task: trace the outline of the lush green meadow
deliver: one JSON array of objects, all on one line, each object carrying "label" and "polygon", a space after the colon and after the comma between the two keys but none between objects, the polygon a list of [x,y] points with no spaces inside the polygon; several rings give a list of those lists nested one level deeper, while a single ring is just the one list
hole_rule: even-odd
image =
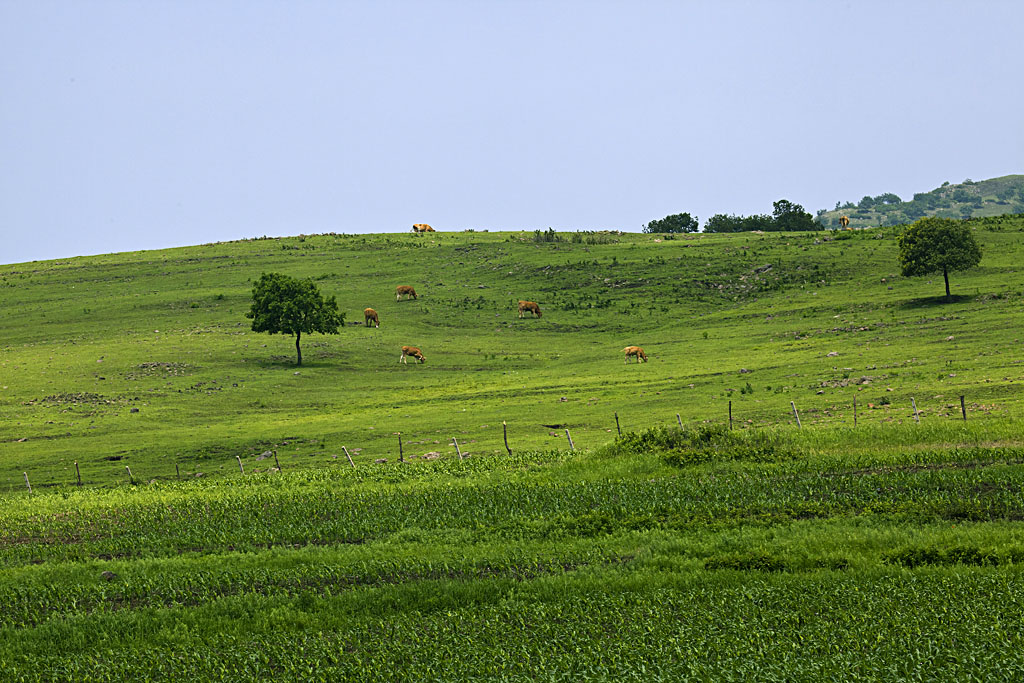
[{"label": "lush green meadow", "polygon": [[[1022,218],[974,221],[985,254],[980,268],[950,276],[955,301],[944,302],[942,279],[899,278],[892,229],[841,234],[690,235],[484,233],[354,236],[329,234],[0,266],[0,303],[8,320],[0,345],[0,678],[15,680],[408,680],[1019,680],[1024,674],[1024,405],[1021,394]],[[339,335],[303,337],[303,365],[296,368],[293,338],[252,334],[245,318],[252,281],[270,270],[315,279],[323,292],[337,297],[349,320]],[[624,365],[620,349],[635,343],[648,350],[650,363]],[[426,364],[397,364],[403,344],[421,346]],[[517,319],[517,299],[538,300],[544,317]],[[419,300],[395,302],[397,284],[415,285]],[[361,326],[366,305],[380,311],[380,330]],[[503,448],[503,419],[513,454]]]}]

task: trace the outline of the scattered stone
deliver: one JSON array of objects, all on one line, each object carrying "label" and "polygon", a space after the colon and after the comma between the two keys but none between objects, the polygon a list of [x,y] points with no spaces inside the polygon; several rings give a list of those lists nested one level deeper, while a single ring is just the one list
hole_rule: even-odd
[{"label": "scattered stone", "polygon": [[119,577],[117,574],[111,571],[107,570],[102,572],[100,577],[107,581],[111,581]]},{"label": "scattered stone", "polygon": [[741,368],[739,371],[740,374],[746,374],[752,372],[751,370],[745,368]]},{"label": "scattered stone", "polygon": [[388,463],[386,458],[377,458],[379,459],[375,459],[375,463],[380,464]]},{"label": "scattered stone", "polygon": [[136,407],[134,407],[130,409],[130,413],[139,413],[140,411],[140,409]]},{"label": "scattered stone", "polygon": [[952,341],[954,340],[954,336],[952,335],[951,335],[946,338],[946,341]]},{"label": "scattered stone", "polygon": [[832,351],[827,354],[827,357],[834,357],[839,355],[837,351]]},{"label": "scattered stone", "polygon": [[268,450],[255,457],[256,461],[260,461],[268,458],[273,457],[273,452]]},{"label": "scattered stone", "polygon": [[562,402],[566,402],[568,401],[567,397],[563,397],[565,396],[561,397],[560,397],[559,401]]}]

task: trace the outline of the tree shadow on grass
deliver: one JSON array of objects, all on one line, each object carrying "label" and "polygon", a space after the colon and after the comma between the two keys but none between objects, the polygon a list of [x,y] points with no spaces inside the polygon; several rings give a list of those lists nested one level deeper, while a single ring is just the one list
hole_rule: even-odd
[{"label": "tree shadow on grass", "polygon": [[937,296],[923,297],[907,300],[898,306],[902,309],[917,309],[937,307],[949,304],[958,304],[969,303],[975,300],[975,295],[957,295],[955,294],[948,298],[943,294]]}]

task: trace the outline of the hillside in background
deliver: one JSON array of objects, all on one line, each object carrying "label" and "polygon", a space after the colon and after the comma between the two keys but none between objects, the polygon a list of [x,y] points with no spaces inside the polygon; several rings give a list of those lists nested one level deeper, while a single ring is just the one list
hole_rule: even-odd
[{"label": "hillside in background", "polygon": [[[504,453],[502,422],[506,421],[513,449],[566,448],[568,427],[578,447],[600,447],[614,436],[616,412],[624,428],[723,420],[731,409],[738,424],[768,426],[792,422],[791,400],[804,411],[804,424],[850,425],[854,396],[860,399],[862,422],[906,421],[913,396],[928,416],[959,414],[958,396],[965,393],[969,412],[1020,411],[1019,311],[1024,217],[983,219],[973,224],[985,253],[980,267],[951,277],[954,304],[942,303],[942,278],[899,278],[894,235],[886,228],[833,235],[809,233],[654,235],[599,233],[463,233],[296,236],[13,265],[0,267],[0,303],[6,322],[0,347],[0,490],[22,488],[24,471],[40,484],[74,480],[76,461],[86,483],[121,481],[127,465],[141,478],[238,472],[237,456],[249,470],[269,467],[259,456],[275,449],[286,468],[347,466],[343,445],[360,461],[397,457],[400,431],[406,456],[449,457],[455,436],[469,454]],[[340,334],[303,336],[303,367],[296,367],[293,337],[253,333],[246,318],[253,281],[272,270],[314,280],[327,296],[336,296],[347,319]],[[629,344],[645,347],[650,363],[625,365],[621,350]],[[399,365],[402,345],[422,347],[426,364]],[[538,301],[544,317],[516,317],[518,299]],[[419,300],[395,302],[395,286],[415,285]],[[369,306],[380,312],[381,328],[364,328],[362,310]]]},{"label": "hillside in background", "polygon": [[961,219],[1024,213],[1024,175],[1010,175],[976,182],[969,179],[959,184],[944,183],[933,191],[914,194],[913,198],[905,201],[893,193],[884,193],[875,197],[865,196],[858,203],[851,202],[837,203],[834,210],[820,210],[816,219],[829,229],[838,229],[840,216],[845,215],[850,219],[850,228],[860,228],[906,224],[926,216],[936,216]]}]

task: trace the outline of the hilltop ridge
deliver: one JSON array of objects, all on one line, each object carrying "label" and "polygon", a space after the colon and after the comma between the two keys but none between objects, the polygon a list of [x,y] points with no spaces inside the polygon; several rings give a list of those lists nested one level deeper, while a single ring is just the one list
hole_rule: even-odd
[{"label": "hilltop ridge", "polygon": [[858,202],[838,202],[833,210],[818,210],[816,218],[825,228],[838,229],[840,216],[846,215],[849,219],[851,228],[862,228],[906,224],[926,216],[935,216],[960,219],[1024,213],[1024,174],[999,177],[981,181],[966,180],[957,184],[946,182],[939,187],[927,192],[915,193],[912,199],[905,201],[893,193],[884,193],[874,197],[865,196]]}]

